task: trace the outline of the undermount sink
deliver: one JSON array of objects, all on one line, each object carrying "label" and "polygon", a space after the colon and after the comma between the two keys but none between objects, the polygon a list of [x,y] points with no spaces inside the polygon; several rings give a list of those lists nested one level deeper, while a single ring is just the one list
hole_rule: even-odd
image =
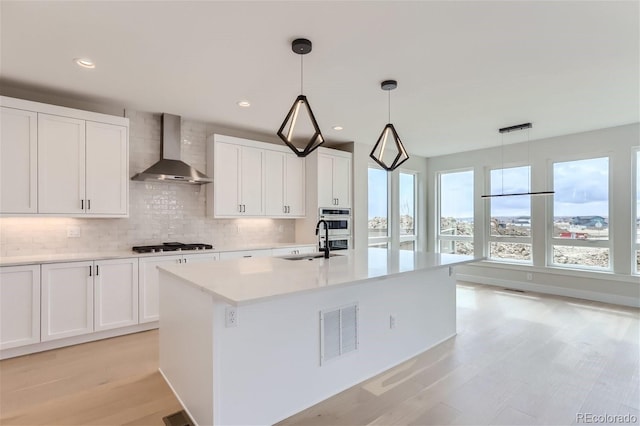
[{"label": "undermount sink", "polygon": [[[283,256],[280,258],[287,260],[311,260],[319,258],[324,258],[324,253],[317,253],[313,254],[303,254],[288,256]],[[334,253],[330,253],[329,256],[331,257],[338,256],[342,256]]]}]

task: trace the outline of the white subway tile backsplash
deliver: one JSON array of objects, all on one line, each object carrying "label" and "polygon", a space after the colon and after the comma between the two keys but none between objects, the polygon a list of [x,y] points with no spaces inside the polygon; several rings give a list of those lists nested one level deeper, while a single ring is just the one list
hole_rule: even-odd
[{"label": "white subway tile backsplash", "polygon": [[[121,219],[48,218],[37,217],[0,218],[0,256],[16,256],[38,254],[128,250],[133,246],[154,244],[170,241],[211,243],[215,246],[269,243],[293,242],[295,237],[294,220],[252,219],[212,219],[205,215],[205,190],[198,186],[153,182],[142,182],[130,181],[130,217]],[[130,120],[130,176],[143,170],[159,160],[161,126],[160,115],[137,111],[126,111],[126,115]],[[182,159],[202,172],[206,169],[206,137],[212,132],[210,124],[183,119],[182,130]],[[67,226],[77,226],[80,230],[80,238],[67,238]]]}]

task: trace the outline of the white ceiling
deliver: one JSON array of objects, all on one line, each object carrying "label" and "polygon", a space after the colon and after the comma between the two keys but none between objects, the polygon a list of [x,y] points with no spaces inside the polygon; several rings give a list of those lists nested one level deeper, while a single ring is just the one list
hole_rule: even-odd
[{"label": "white ceiling", "polygon": [[[391,119],[410,153],[429,157],[501,144],[497,128],[532,121],[531,140],[639,121],[640,71],[639,2],[547,1],[446,2],[424,1],[325,1],[253,2],[121,1],[39,2],[1,1],[1,77],[4,84],[50,90],[80,99],[145,111],[174,113],[185,117],[274,135],[300,89],[300,58],[289,49],[292,39],[305,36],[313,42],[313,51],[304,58],[304,89],[327,141],[354,141],[373,145],[387,120],[387,94],[378,86],[383,79],[398,79],[398,87],[391,95],[392,108]],[[98,64],[92,71],[78,68],[71,59],[86,56]],[[235,103],[243,98],[251,101],[251,108],[241,109]],[[337,124],[345,128],[340,132],[331,129]]]}]

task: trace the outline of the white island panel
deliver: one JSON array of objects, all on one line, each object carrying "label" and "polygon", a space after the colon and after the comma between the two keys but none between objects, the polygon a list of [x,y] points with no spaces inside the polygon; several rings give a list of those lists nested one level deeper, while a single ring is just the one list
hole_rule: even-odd
[{"label": "white island panel", "polygon": [[[403,257],[397,252],[385,252],[383,263],[379,253],[374,250],[367,262],[347,257],[306,261],[272,260],[280,263],[265,263],[265,259],[252,259],[217,263],[214,269],[228,273],[210,275],[206,287],[184,277],[202,274],[200,265],[165,268],[161,273],[160,365],[162,373],[193,419],[198,425],[272,424],[283,419],[404,361],[455,335],[455,283],[448,266],[456,265],[455,256],[436,266],[425,261],[435,257],[425,254],[412,255],[413,260],[407,263],[398,261]],[[356,302],[359,307],[359,350],[320,364],[320,312],[344,306]],[[291,289],[291,283],[276,283],[273,276],[295,280],[301,269],[317,272],[305,274],[303,281],[307,283],[302,289]],[[237,309],[237,327],[225,327],[225,315],[229,308]],[[221,288],[226,289],[234,284],[239,285],[238,292],[221,294]],[[352,273],[345,278],[356,281],[340,280],[335,271]],[[263,293],[256,290],[258,284],[268,288]],[[380,392],[392,384],[380,383]],[[391,328],[390,315],[395,317],[395,328]],[[470,261],[465,257],[457,257],[458,262]],[[251,283],[247,276],[252,276],[257,282]],[[270,273],[265,269],[278,266]]]}]

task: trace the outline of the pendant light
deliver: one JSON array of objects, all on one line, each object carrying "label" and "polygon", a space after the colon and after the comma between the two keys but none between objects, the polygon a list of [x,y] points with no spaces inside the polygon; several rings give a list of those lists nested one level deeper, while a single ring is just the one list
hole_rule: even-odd
[{"label": "pendant light", "polygon": [[[529,188],[528,192],[510,193],[504,194],[504,182],[502,185],[502,193],[498,194],[492,194],[482,195],[481,198],[489,198],[500,197],[517,196],[528,195],[532,196],[551,195],[555,193],[555,191],[542,191],[532,192],[531,189],[530,176],[529,179]],[[501,128],[499,129],[499,133],[503,135],[510,132],[533,128],[531,123],[524,123],[517,125]],[[504,180],[504,136],[502,136],[501,152],[502,160],[502,174]],[[530,164],[530,145],[529,134],[527,131],[527,143],[528,161]]]},{"label": "pendant light", "polygon": [[381,83],[382,90],[388,91],[388,123],[384,128],[372,150],[370,156],[374,161],[387,171],[393,171],[408,159],[409,157],[401,141],[395,128],[391,122],[390,115],[391,111],[390,96],[390,91],[397,88],[397,80],[386,80]]},{"label": "pendant light", "polygon": [[310,40],[302,39],[295,39],[292,43],[292,51],[300,56],[301,64],[301,83],[300,94],[294,102],[278,131],[277,134],[290,149],[299,157],[305,157],[325,142],[306,96],[303,93],[303,56],[312,51],[312,44]]}]

